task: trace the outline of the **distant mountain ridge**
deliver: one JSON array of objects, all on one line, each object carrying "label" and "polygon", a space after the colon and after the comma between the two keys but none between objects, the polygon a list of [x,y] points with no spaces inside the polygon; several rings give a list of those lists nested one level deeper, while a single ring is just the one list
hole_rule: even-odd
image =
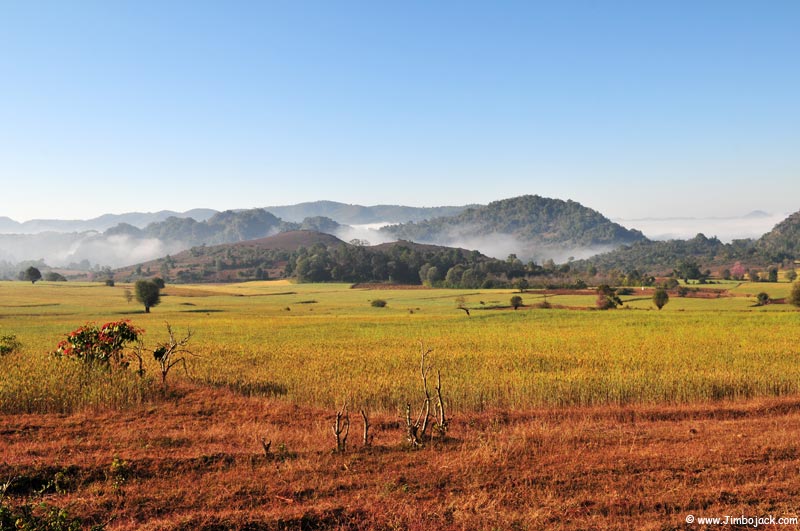
[{"label": "distant mountain ridge", "polygon": [[20,223],[8,217],[0,217],[0,233],[31,234],[46,232],[57,232],[64,233],[93,231],[102,232],[119,224],[126,224],[137,227],[142,228],[151,223],[163,221],[171,217],[182,218],[191,218],[197,221],[203,221],[213,216],[218,211],[210,209],[197,208],[183,212],[177,212],[169,210],[164,210],[152,213],[135,212],[120,214],[107,214],[91,219],[83,220],[34,219]]},{"label": "distant mountain ridge", "polygon": [[[49,231],[33,234],[0,234],[0,259],[8,265],[29,260],[41,260],[53,266],[76,264],[120,267],[174,254],[190,248],[255,240],[288,231],[309,230],[330,234],[346,242],[352,241],[358,246],[378,244],[397,240],[478,251],[485,255],[505,260],[512,253],[522,260],[566,262],[592,257],[596,266],[607,268],[657,270],[671,268],[685,256],[710,265],[740,260],[757,265],[800,258],[800,212],[790,215],[758,239],[743,239],[725,243],[713,236],[651,242],[638,230],[628,229],[580,203],[531,195],[526,195],[471,207],[440,207],[446,211],[457,210],[455,214],[396,224],[376,230],[366,227],[356,228],[321,213],[336,215],[341,219],[371,222],[378,215],[388,220],[389,212],[414,212],[420,216],[434,213],[436,209],[388,206],[389,211],[325,201],[295,205],[294,215],[304,212],[316,214],[297,221],[288,221],[265,209],[235,210],[220,212],[201,208],[173,217],[170,210],[151,214],[134,213],[96,217],[106,223],[126,219],[101,232],[96,230],[64,233]],[[166,219],[137,226],[153,216]],[[208,218],[199,220],[184,215],[193,212]],[[752,223],[766,218],[755,212]],[[0,217],[0,225],[17,223]]]},{"label": "distant mountain ridge", "polygon": [[[397,205],[381,205],[367,206],[329,201],[315,201],[283,206],[269,206],[262,209],[285,221],[300,223],[306,218],[327,217],[341,224],[401,223],[411,221],[420,221],[429,218],[455,214],[475,205],[460,206],[416,207]],[[125,224],[142,229],[153,223],[163,222],[172,217],[183,219],[190,218],[198,222],[203,222],[220,213],[217,209],[197,208],[183,212],[164,210],[156,212],[132,212],[120,214],[106,214],[86,220],[36,219],[23,222],[18,222],[8,217],[0,216],[0,233],[11,234],[32,234],[46,232],[60,232],[64,233],[94,231],[103,232],[120,224]],[[234,209],[238,212],[251,209]]]},{"label": "distant mountain ridge", "polygon": [[422,207],[413,207],[397,205],[385,205],[365,206],[354,204],[348,204],[331,201],[315,201],[286,206],[279,206],[263,207],[269,212],[289,222],[300,222],[306,218],[320,216],[329,218],[341,224],[353,225],[360,224],[391,223],[400,223],[423,220],[437,217],[453,215],[476,205],[456,206]]}]

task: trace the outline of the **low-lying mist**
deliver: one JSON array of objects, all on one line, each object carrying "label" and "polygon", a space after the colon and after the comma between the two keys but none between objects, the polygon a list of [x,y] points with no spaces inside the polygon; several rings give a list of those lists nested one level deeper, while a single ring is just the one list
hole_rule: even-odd
[{"label": "low-lying mist", "polygon": [[376,245],[396,240],[391,235],[379,231],[380,228],[391,224],[386,222],[351,225],[342,225],[333,235],[346,242],[356,239],[369,242],[369,245]]},{"label": "low-lying mist", "polygon": [[615,219],[614,221],[628,228],[641,230],[648,238],[655,240],[689,239],[701,233],[708,237],[715,236],[724,243],[728,243],[736,239],[759,238],[787,217],[787,214],[765,214],[763,215],[728,218],[671,218]]},{"label": "low-lying mist", "polygon": [[0,235],[0,257],[8,261],[41,260],[52,267],[63,267],[86,260],[95,265],[115,267],[120,267],[150,260],[183,250],[188,247],[180,242],[166,242],[153,238],[137,238],[127,235],[105,235],[94,232],[74,233],[52,233],[29,235]]}]

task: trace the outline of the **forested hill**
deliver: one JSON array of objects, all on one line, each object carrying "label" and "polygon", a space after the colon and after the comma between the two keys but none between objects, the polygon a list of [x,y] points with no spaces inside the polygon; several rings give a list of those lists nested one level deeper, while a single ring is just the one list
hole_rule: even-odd
[{"label": "forested hill", "polygon": [[[121,224],[106,231],[104,236],[124,235],[136,238],[153,238],[167,242],[180,242],[186,247],[196,245],[211,245],[257,239],[288,230],[295,230],[301,228],[299,224],[285,222],[263,209],[251,209],[251,210],[218,212],[206,221],[197,221],[191,218],[183,218],[171,217],[164,221],[150,224],[142,230],[130,225]],[[320,220],[314,220],[319,224],[325,224]]]},{"label": "forested hill", "polygon": [[605,249],[647,240],[641,232],[628,229],[610,220],[598,212],[573,201],[546,198],[535,195],[527,195],[493,202],[485,206],[472,207],[456,215],[431,219],[426,221],[389,226],[381,229],[395,237],[415,241],[477,248],[483,250],[486,246],[479,243],[503,237],[513,240],[517,247],[516,253],[528,258],[554,258],[553,253],[572,252],[579,255],[583,249],[593,254],[600,248]]},{"label": "forested hill", "polygon": [[645,241],[622,247],[606,253],[599,254],[574,265],[579,268],[591,265],[602,270],[616,269],[626,271],[634,269],[656,273],[666,273],[678,267],[680,263],[691,260],[709,268],[720,267],[729,267],[737,262],[756,267],[763,267],[782,264],[787,267],[793,267],[793,261],[800,259],[800,212],[796,212],[779,223],[770,231],[757,240],[745,239],[734,240],[730,243],[724,243],[715,237],[710,237],[700,234],[689,240]]},{"label": "forested hill", "polygon": [[114,272],[115,279],[130,281],[157,275],[170,282],[217,282],[251,280],[262,280],[270,278],[294,278],[300,281],[388,282],[474,288],[505,282],[512,270],[518,275],[522,264],[518,261],[509,262],[493,260],[475,251],[406,242],[396,242],[372,246],[355,245],[344,242],[333,236],[313,231],[300,230],[280,233],[266,238],[212,246],[198,246],[171,256],[120,269]]},{"label": "forested hill", "polygon": [[709,238],[700,233],[693,238],[688,240],[650,241],[639,242],[597,255],[573,264],[576,269],[584,269],[590,265],[602,271],[618,270],[623,272],[633,270],[644,271],[656,274],[666,274],[679,267],[680,263],[691,260],[705,267],[728,266],[737,261],[743,261],[755,265],[763,265],[764,260],[757,255],[752,240],[736,240],[729,244],[725,244],[715,237]]},{"label": "forested hill", "polygon": [[764,235],[756,242],[755,246],[759,254],[773,262],[779,262],[787,260],[795,260],[800,258],[800,210],[791,215],[781,222],[776,225],[772,230]]}]

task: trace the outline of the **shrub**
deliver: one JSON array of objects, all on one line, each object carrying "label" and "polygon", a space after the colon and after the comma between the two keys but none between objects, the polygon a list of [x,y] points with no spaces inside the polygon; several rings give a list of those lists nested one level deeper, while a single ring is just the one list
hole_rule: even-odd
[{"label": "shrub", "polygon": [[622,302],[618,295],[616,290],[607,285],[602,285],[597,288],[597,296],[596,305],[598,309],[605,310],[617,308],[618,306],[622,305]]},{"label": "shrub", "polygon": [[796,307],[800,307],[800,281],[793,284],[787,303],[788,302]]},{"label": "shrub", "polygon": [[384,307],[388,304],[385,300],[381,299],[376,299],[371,301],[371,306],[380,308]]},{"label": "shrub", "polygon": [[510,302],[511,306],[516,310],[521,306],[523,305],[523,300],[521,296],[517,295],[511,297]]},{"label": "shrub", "polygon": [[660,311],[669,301],[669,296],[667,292],[664,288],[659,288],[654,291],[653,297],[653,302]]},{"label": "shrub", "polygon": [[143,330],[136,328],[127,320],[106,323],[99,327],[91,322],[71,332],[66,339],[62,340],[53,354],[59,357],[67,357],[81,360],[91,365],[98,363],[108,366],[112,361],[115,365],[127,367],[127,362],[124,358],[123,350],[128,343],[136,342]]},{"label": "shrub", "polygon": [[0,337],[0,356],[2,356],[13,353],[15,351],[20,347],[20,343],[17,341],[16,336],[12,335],[5,335]]},{"label": "shrub", "polygon": [[756,304],[759,306],[763,306],[768,304],[770,303],[770,299],[769,295],[765,292],[762,292],[758,293],[756,298],[757,300]]}]

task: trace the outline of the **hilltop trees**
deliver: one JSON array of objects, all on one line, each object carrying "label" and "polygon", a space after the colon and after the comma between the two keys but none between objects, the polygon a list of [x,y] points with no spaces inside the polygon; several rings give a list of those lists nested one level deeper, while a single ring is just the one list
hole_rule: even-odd
[{"label": "hilltop trees", "polygon": [[150,313],[150,308],[159,304],[160,302],[160,286],[151,280],[138,280],[135,285],[135,294],[136,300],[144,305],[145,309],[145,313]]}]

